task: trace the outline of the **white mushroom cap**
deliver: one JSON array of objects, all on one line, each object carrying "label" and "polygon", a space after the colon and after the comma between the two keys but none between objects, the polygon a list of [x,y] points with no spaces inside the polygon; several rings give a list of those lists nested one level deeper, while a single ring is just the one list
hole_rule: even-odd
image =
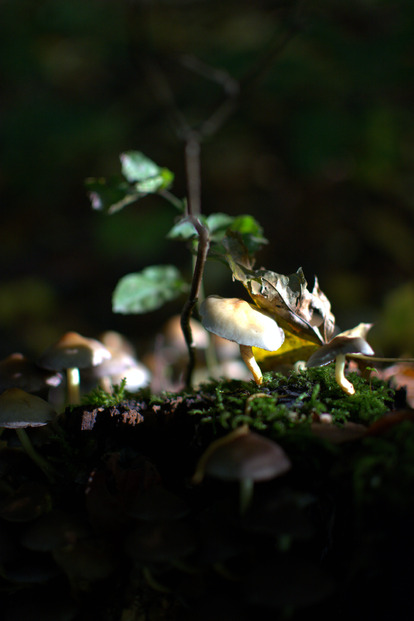
[{"label": "white mushroom cap", "polygon": [[104,377],[110,377],[121,374],[126,370],[136,365],[137,361],[133,356],[124,352],[108,349],[111,354],[111,358],[105,359],[99,364],[92,367],[88,367],[82,371],[82,377],[90,380],[103,378]]},{"label": "white mushroom cap", "polygon": [[320,347],[318,350],[311,355],[306,364],[308,368],[312,367],[323,366],[335,360],[338,355],[354,354],[373,355],[374,351],[365,339],[358,337],[353,337],[338,335],[329,342]]},{"label": "white mushroom cap", "polygon": [[213,295],[207,297],[201,305],[199,310],[204,328],[213,333],[228,340],[233,341],[239,344],[258,348],[270,351],[276,351],[283,344],[285,336],[283,331],[272,317],[246,301],[238,298],[224,298]]}]

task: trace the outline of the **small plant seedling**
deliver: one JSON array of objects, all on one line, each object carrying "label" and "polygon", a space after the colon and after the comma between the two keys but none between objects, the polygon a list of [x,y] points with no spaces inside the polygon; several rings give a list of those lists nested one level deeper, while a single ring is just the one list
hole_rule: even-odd
[{"label": "small plant seedling", "polygon": [[150,266],[141,271],[124,276],[118,283],[113,294],[112,304],[114,312],[126,314],[149,312],[187,292],[187,301],[183,308],[181,324],[189,350],[190,359],[187,384],[191,384],[193,360],[191,327],[189,323],[192,311],[202,293],[202,280],[206,258],[216,259],[227,264],[227,257],[233,254],[247,257],[248,263],[253,264],[254,254],[268,241],[264,238],[262,228],[252,215],[231,216],[220,212],[205,216],[200,213],[196,216],[191,213],[187,201],[177,197],[169,191],[175,175],[167,169],[160,167],[138,150],[121,154],[121,176],[109,180],[93,178],[86,179],[86,184],[93,209],[103,210],[108,215],[116,213],[124,207],[140,200],[150,194],[156,194],[169,202],[178,214],[178,220],[172,227],[167,236],[170,239],[182,241],[189,244],[192,255],[196,257],[194,262],[192,283],[188,283],[175,265],[160,265]]}]

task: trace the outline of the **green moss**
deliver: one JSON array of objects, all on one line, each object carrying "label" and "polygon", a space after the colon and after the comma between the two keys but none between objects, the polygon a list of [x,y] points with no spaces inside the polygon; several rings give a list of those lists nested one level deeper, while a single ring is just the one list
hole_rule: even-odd
[{"label": "green moss", "polygon": [[[216,381],[202,385],[198,393],[200,398],[195,407],[190,409],[190,413],[199,415],[203,424],[211,422],[228,431],[246,422],[253,429],[279,435],[290,429],[308,425],[322,413],[328,413],[332,415],[334,423],[342,424],[346,421],[368,424],[374,421],[390,409],[393,402],[393,392],[386,383],[376,378],[367,381],[354,373],[349,375],[356,388],[356,395],[349,396],[344,393],[335,381],[333,364],[326,367],[311,369],[301,372],[293,372],[287,376],[273,372],[265,374],[263,386],[259,387],[252,382],[232,381]],[[200,407],[200,399],[203,403],[204,407]]]},{"label": "green moss", "polygon": [[94,389],[82,397],[82,404],[89,405],[93,405],[97,407],[109,407],[116,406],[127,398],[126,383],[125,377],[119,384],[114,385],[111,393],[110,393],[99,387]]}]

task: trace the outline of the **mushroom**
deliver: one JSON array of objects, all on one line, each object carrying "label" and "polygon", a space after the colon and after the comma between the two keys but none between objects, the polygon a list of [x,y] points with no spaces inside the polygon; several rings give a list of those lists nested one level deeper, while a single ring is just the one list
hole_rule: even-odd
[{"label": "mushroom", "polygon": [[43,426],[52,421],[56,413],[50,404],[43,399],[39,397],[26,392],[18,388],[9,388],[0,395],[0,428],[4,428],[15,429],[22,446],[29,457],[40,467],[51,481],[53,478],[53,469],[34,448],[25,429],[29,427],[36,427]]},{"label": "mushroom", "polygon": [[106,330],[99,335],[99,340],[106,348],[112,352],[115,351],[123,352],[130,355],[130,356],[135,357],[136,353],[135,348],[131,342],[122,334],[116,331],[112,330]]},{"label": "mushroom", "polygon": [[219,296],[213,295],[207,297],[201,305],[199,310],[204,328],[216,335],[239,344],[242,359],[252,374],[256,384],[261,385],[263,378],[262,373],[254,357],[252,346],[269,351],[277,351],[283,343],[285,337],[283,331],[272,317],[257,307],[244,300],[236,298],[223,298]]},{"label": "mushroom", "polygon": [[225,436],[211,443],[199,460],[192,482],[196,484],[200,483],[206,474],[224,480],[238,480],[240,485],[240,509],[243,514],[250,503],[253,492],[254,482],[269,480],[281,475],[290,469],[291,463],[283,449],[273,441],[250,430],[247,425],[243,425]]},{"label": "mushroom", "polygon": [[81,379],[86,381],[88,385],[94,385],[99,384],[106,392],[111,393],[114,385],[118,384],[124,379],[126,380],[125,389],[131,392],[139,389],[149,384],[151,377],[149,370],[133,356],[120,350],[108,348],[112,358],[105,360],[98,365],[85,369],[81,374]]},{"label": "mushroom", "polygon": [[56,343],[51,346],[44,352],[39,361],[39,365],[44,368],[57,371],[66,371],[67,385],[67,403],[74,404],[80,402],[80,376],[79,369],[95,366],[101,364],[105,359],[109,359],[111,355],[107,348],[103,346],[100,342],[94,339],[84,337],[75,332],[67,332]]},{"label": "mushroom", "polygon": [[[166,347],[170,356],[175,359],[187,355],[188,351],[181,325],[181,315],[174,315],[162,326],[162,334],[164,347]],[[205,350],[208,346],[208,334],[197,319],[191,318],[190,323],[194,347],[198,350]]]},{"label": "mushroom", "polygon": [[338,384],[347,395],[353,395],[355,392],[355,388],[351,382],[346,378],[344,373],[347,354],[354,354],[373,355],[374,351],[365,339],[359,336],[348,336],[340,333],[329,342],[323,345],[315,352],[311,355],[306,364],[308,368],[327,365],[335,360],[335,377]]},{"label": "mushroom", "polygon": [[19,388],[28,392],[38,392],[44,389],[58,386],[62,380],[62,376],[58,373],[45,370],[40,368],[21,353],[15,352],[0,361],[0,392],[13,387]]}]

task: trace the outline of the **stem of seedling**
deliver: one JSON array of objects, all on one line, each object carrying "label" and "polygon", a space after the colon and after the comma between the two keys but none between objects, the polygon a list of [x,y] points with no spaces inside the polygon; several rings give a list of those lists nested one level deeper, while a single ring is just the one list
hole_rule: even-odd
[{"label": "stem of seedling", "polygon": [[202,282],[205,264],[207,257],[210,243],[208,230],[195,216],[189,215],[188,219],[196,229],[198,234],[198,245],[197,256],[193,274],[189,297],[184,306],[181,315],[181,326],[187,346],[189,357],[185,383],[186,387],[190,388],[192,384],[192,379],[195,363],[195,351],[190,324],[190,319],[194,308],[198,299]]},{"label": "stem of seedling", "polygon": [[199,298],[205,266],[210,244],[208,229],[203,225],[198,217],[201,212],[201,184],[200,161],[200,144],[201,136],[197,131],[193,131],[186,125],[185,161],[186,167],[188,201],[186,207],[187,219],[194,227],[198,234],[198,248],[189,297],[181,313],[181,326],[188,350],[189,358],[185,383],[186,387],[190,388],[192,384],[192,379],[195,363],[195,351],[190,323],[190,319],[194,308]]}]

